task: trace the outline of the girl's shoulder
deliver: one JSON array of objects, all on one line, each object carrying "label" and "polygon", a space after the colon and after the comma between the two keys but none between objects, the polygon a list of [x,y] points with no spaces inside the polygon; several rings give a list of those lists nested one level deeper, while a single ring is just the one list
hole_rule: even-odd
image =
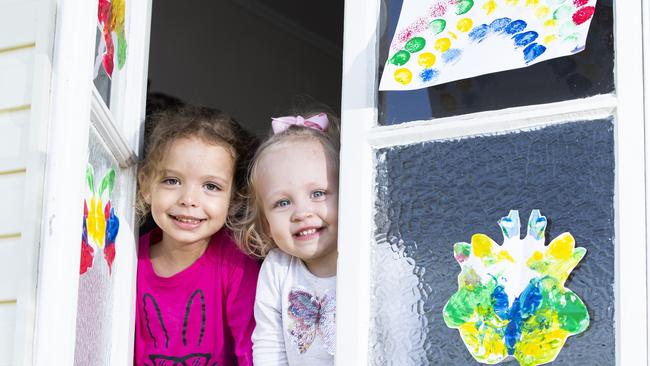
[{"label": "girl's shoulder", "polygon": [[273,248],[275,249],[271,249],[265,258],[263,263],[266,265],[277,265],[287,267],[295,261],[299,259],[289,255],[284,252],[278,248]]},{"label": "girl's shoulder", "polygon": [[233,264],[236,266],[246,265],[245,266],[258,266],[260,265],[258,260],[242,252],[236,244],[229,229],[223,228],[212,236],[211,240],[206,253],[209,259],[220,263],[223,265]]},{"label": "girl's shoulder", "polygon": [[156,243],[162,240],[162,232],[158,227],[153,229],[145,232],[140,235],[138,245],[138,258],[143,259],[149,259],[149,249],[152,243]]}]

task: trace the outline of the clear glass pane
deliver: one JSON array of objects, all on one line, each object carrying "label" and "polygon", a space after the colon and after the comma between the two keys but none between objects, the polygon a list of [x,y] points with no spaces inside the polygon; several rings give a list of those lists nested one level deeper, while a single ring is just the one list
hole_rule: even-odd
[{"label": "clear glass pane", "polygon": [[[586,305],[590,319],[588,328],[579,334],[568,337],[553,365],[615,365],[614,289],[615,267],[614,222],[614,189],[615,173],[613,119],[560,124],[531,131],[432,142],[377,150],[376,244],[372,254],[372,299],[369,358],[372,365],[478,365],[466,347],[458,330],[448,327],[443,317],[443,307],[459,288],[458,276],[462,268],[455,258],[454,243],[471,242],[473,234],[484,233],[499,244],[503,243],[503,234],[497,222],[512,209],[519,210],[524,234],[530,211],[537,208],[548,220],[545,233],[546,244],[567,231],[573,235],[577,247],[585,247],[586,253],[564,285],[575,293]],[[510,358],[506,364],[518,365],[517,361]]]},{"label": "clear glass pane", "polygon": [[102,64],[103,52],[102,47],[102,35],[101,30],[97,29],[95,47],[96,51],[95,53],[96,57],[94,74],[95,76],[93,81],[96,88],[107,106],[110,106],[110,98],[112,81],[111,80]]},{"label": "clear glass pane", "polygon": [[[553,59],[524,68],[490,74],[412,91],[382,91],[378,93],[379,107],[379,125],[395,124],[416,120],[422,120],[517,106],[555,102],[609,93],[614,90],[613,73],[613,23],[612,0],[599,0],[596,5],[596,11],[591,23],[585,50],[575,55]],[[384,12],[386,16],[385,30],[380,39],[379,76],[381,74],[397,24],[403,0],[386,0]]]}]

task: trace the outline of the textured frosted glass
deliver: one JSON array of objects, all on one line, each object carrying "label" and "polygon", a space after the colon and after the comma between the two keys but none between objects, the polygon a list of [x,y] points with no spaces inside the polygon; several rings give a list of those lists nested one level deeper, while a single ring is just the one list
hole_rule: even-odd
[{"label": "textured frosted glass", "polygon": [[[532,209],[539,209],[549,220],[546,231],[547,242],[566,231],[575,236],[576,246],[587,248],[587,254],[564,285],[576,293],[585,303],[591,319],[589,327],[585,332],[569,338],[552,365],[615,365],[614,291],[614,152],[613,121],[609,119],[562,124],[534,130],[389,148],[377,151],[376,206],[376,242],[372,255],[372,306],[370,359],[372,365],[478,365],[467,350],[457,330],[448,328],[441,317],[445,302],[458,290],[457,277],[461,269],[453,255],[453,243],[469,242],[474,233],[483,233],[501,243],[502,237],[497,221],[512,209],[519,210],[524,224]],[[515,359],[503,364],[517,365]]]},{"label": "textured frosted glass", "polygon": [[[91,265],[79,278],[76,336],[75,357],[75,365],[108,365],[110,360],[111,342],[112,329],[111,322],[113,307],[113,277],[118,269],[114,266],[109,274],[109,267],[105,259],[106,255],[102,249],[93,244],[94,258]],[[112,168],[117,170],[117,162],[95,130],[91,127],[89,137],[89,154],[88,163],[94,167],[94,185],[98,188],[103,176]],[[121,207],[120,203],[123,198],[123,187],[126,182],[120,180],[118,171],[118,178],[111,196],[111,203],[114,208]],[[75,209],[81,210],[81,204]],[[118,248],[117,256],[121,255]]]}]

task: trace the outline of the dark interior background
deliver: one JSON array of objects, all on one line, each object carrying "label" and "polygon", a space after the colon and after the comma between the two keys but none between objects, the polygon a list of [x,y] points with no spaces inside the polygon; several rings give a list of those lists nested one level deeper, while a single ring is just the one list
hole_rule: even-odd
[{"label": "dark interior background", "polygon": [[160,101],[162,96],[172,96],[187,102],[216,108],[227,112],[252,131],[260,135],[268,131],[271,116],[285,115],[305,101],[323,103],[340,114],[343,19],[343,0],[318,1],[276,0],[272,1],[250,0],[205,1],[187,0],[180,2],[167,0],[153,1],[149,63],[149,94]]}]

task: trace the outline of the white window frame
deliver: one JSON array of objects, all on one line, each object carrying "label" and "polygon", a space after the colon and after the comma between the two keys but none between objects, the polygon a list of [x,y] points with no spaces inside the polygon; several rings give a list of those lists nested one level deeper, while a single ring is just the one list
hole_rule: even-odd
[{"label": "white window frame", "polygon": [[[83,201],[84,177],[88,156],[89,128],[95,128],[102,137],[121,167],[134,167],[142,138],[145,107],[151,4],[150,0],[127,1],[127,15],[132,21],[128,22],[127,38],[128,48],[127,64],[120,75],[121,82],[113,83],[111,93],[119,92],[121,97],[115,109],[121,114],[115,117],[100,97],[92,81],[97,23],[97,1],[58,0],[57,8],[50,99],[47,153],[43,200],[42,228],[40,238],[41,246],[39,262],[33,365],[73,365],[75,353],[81,229],[81,205]],[[111,365],[132,364],[135,309],[135,285],[137,257],[134,250],[120,252],[121,271],[113,276],[113,301]],[[136,178],[133,174],[134,184],[124,198],[134,197]],[[134,216],[122,218],[132,226]]]},{"label": "white window frame", "polygon": [[[574,120],[597,119],[612,115],[615,119],[616,186],[615,191],[615,299],[616,365],[647,365],[648,336],[646,229],[646,191],[645,173],[646,165],[644,118],[644,76],[650,86],[650,78],[643,73],[643,29],[648,43],[650,13],[648,8],[642,8],[642,1],[614,1],[615,93],[542,105],[532,105],[456,116],[426,121],[418,121],[392,126],[377,126],[378,42],[382,0],[356,0],[345,2],[342,109],[338,283],[337,292],[337,365],[369,365],[370,265],[371,248],[374,242],[374,149],[452,137],[470,136],[487,132],[503,132]],[[650,51],[645,47],[646,66],[650,68]],[[646,106],[650,107],[650,98],[646,97]]]}]

